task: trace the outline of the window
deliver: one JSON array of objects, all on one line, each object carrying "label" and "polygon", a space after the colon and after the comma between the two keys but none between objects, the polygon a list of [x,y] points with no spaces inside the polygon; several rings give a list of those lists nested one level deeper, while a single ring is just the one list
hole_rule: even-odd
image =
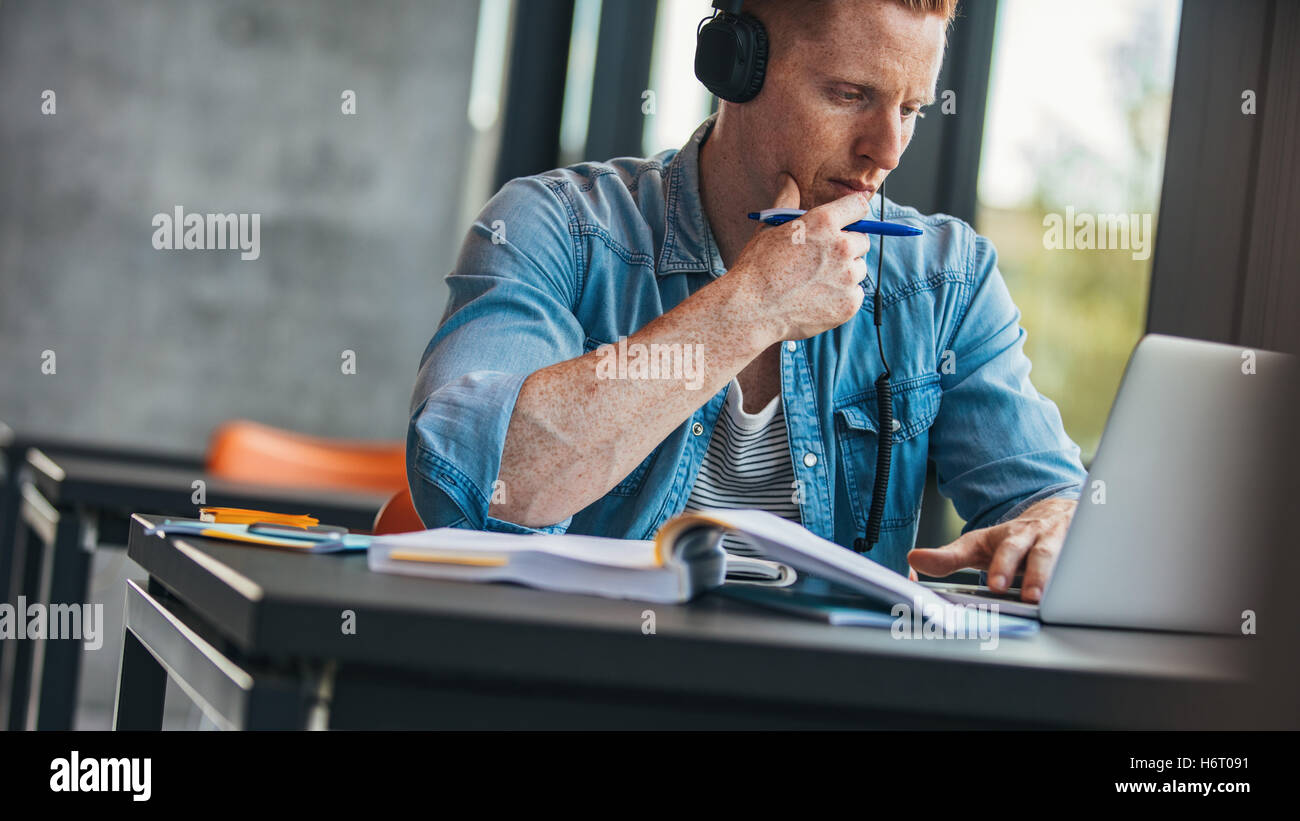
[{"label": "window", "polygon": [[651,63],[650,89],[654,94],[653,112],[646,115],[643,136],[644,155],[649,156],[669,148],[680,148],[690,137],[698,125],[710,115],[713,97],[694,75],[694,57],[697,24],[714,13],[710,0],[659,0]]},{"label": "window", "polygon": [[575,0],[560,132],[560,154],[558,165],[566,166],[596,157],[584,157],[591,112],[591,102],[602,4],[601,0]]},{"label": "window", "polygon": [[1087,3],[1044,3],[1033,0],[1003,0],[999,8],[978,189],[976,228],[994,242],[1008,287],[1022,314],[1035,387],[1059,404],[1068,434],[1081,446],[1085,462],[1092,459],[1129,354],[1143,332],[1170,104],[1180,3],[1176,0],[1099,0]]}]

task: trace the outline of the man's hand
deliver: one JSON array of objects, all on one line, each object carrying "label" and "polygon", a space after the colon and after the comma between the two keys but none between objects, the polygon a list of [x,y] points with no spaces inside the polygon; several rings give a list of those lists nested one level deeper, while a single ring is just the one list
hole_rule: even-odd
[{"label": "man's hand", "polygon": [[[759,228],[728,271],[728,284],[738,286],[749,295],[748,304],[755,306],[755,315],[749,320],[771,329],[772,342],[808,338],[852,320],[862,306],[864,294],[861,284],[868,274],[864,257],[871,245],[867,234],[842,231],[843,227],[870,213],[870,196],[856,192],[809,210],[802,217],[778,227]],[[801,199],[797,181],[783,172],[773,207],[797,208]]]},{"label": "man's hand", "polygon": [[915,570],[930,576],[943,577],[968,566],[988,571],[988,587],[999,594],[1006,591],[1017,572],[1023,571],[1024,578],[1021,590],[1021,600],[1038,603],[1056,561],[1077,504],[1076,500],[1048,499],[1034,504],[1018,517],[1002,524],[968,532],[949,544],[939,548],[911,550],[907,560]]}]

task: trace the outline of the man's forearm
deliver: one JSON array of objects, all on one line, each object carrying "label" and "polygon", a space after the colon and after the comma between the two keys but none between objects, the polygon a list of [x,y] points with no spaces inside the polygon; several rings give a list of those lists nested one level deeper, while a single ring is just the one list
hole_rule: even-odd
[{"label": "man's forearm", "polygon": [[676,428],[781,335],[773,323],[762,315],[760,296],[749,292],[741,278],[732,274],[705,287],[627,339],[628,349],[633,345],[681,345],[687,351],[699,351],[703,372],[689,378],[611,378],[598,367],[609,352],[597,351],[538,370],[524,382],[511,417],[499,471],[506,498],[490,507],[492,517],[531,527],[546,526],[565,519],[606,494]]}]

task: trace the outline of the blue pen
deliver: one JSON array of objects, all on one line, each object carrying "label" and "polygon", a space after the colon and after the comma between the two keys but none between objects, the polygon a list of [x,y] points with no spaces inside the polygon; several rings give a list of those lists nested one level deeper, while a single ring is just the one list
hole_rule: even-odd
[{"label": "blue pen", "polygon": [[[923,235],[921,229],[895,223],[870,220],[859,220],[846,226],[841,230],[881,235],[902,237]],[[748,214],[749,219],[761,221],[769,225],[780,225],[802,216],[806,211],[799,209],[774,208]]]}]

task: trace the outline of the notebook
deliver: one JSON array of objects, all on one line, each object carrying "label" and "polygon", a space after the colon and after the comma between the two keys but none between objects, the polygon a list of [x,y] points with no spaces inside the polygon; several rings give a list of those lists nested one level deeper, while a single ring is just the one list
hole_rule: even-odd
[{"label": "notebook", "polygon": [[308,528],[264,522],[249,524],[205,521],[189,519],[166,519],[160,523],[148,525],[144,528],[145,535],[164,537],[171,535],[189,535],[307,553],[331,553],[367,550],[371,536],[349,533],[345,529],[315,526]]},{"label": "notebook", "polygon": [[511,534],[452,528],[438,529],[372,537],[368,555],[369,567],[375,571],[479,582],[513,582],[549,590],[660,602],[681,602],[723,583],[727,560],[714,531],[701,529],[678,538],[649,541],[624,540],[573,534]]},{"label": "notebook", "polygon": [[[965,620],[975,609],[956,607],[937,593],[857,553],[819,537],[799,525],[762,510],[710,510],[682,514],[664,523],[652,541],[637,541],[568,534],[511,534],[444,528],[372,538],[367,558],[373,571],[477,582],[512,582],[548,590],[668,603],[688,601],[701,593],[721,586],[729,575],[741,576],[747,569],[761,575],[764,571],[737,561],[745,557],[728,557],[721,547],[723,533],[743,535],[760,551],[761,559],[775,573],[771,566],[790,568],[779,584],[788,586],[798,575],[807,574],[857,596],[864,607],[882,607],[887,612],[900,602],[924,615]],[[756,595],[745,598],[763,604],[765,597]],[[1001,618],[1005,626],[1015,622],[1010,616]],[[831,623],[852,623],[841,616]],[[858,623],[874,623],[864,616]]]}]

